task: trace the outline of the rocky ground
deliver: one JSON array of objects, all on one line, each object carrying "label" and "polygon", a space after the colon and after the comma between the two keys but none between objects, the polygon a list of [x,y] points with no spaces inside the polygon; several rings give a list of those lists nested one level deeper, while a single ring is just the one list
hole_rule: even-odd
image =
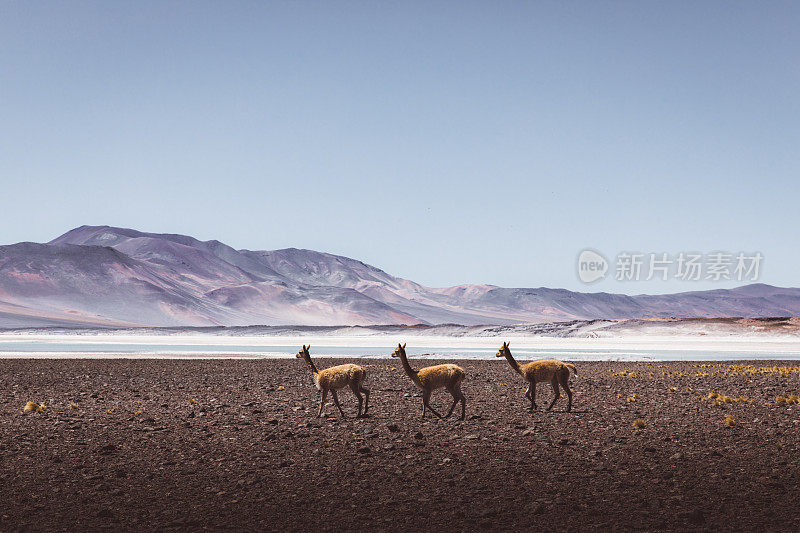
[{"label": "rocky ground", "polygon": [[[300,530],[443,531],[536,529],[581,531],[590,528],[629,530],[800,530],[800,407],[790,395],[800,392],[798,362],[754,362],[751,367],[692,363],[578,363],[573,413],[565,413],[566,399],[560,400],[551,413],[540,409],[552,395],[549,386],[539,385],[539,412],[528,413],[521,380],[503,361],[460,361],[466,371],[467,421],[419,419],[421,400],[395,360],[365,360],[371,397],[369,417],[354,420],[356,404],[348,390],[339,395],[350,418],[339,419],[332,404],[326,407],[327,418],[315,419],[318,397],[306,367],[298,360],[218,361],[144,360],[1,360],[0,371],[0,531],[181,530]],[[432,401],[443,411],[449,403],[449,394],[439,390]],[[22,414],[27,401],[44,403],[45,411]],[[346,361],[318,360],[320,368]]]}]

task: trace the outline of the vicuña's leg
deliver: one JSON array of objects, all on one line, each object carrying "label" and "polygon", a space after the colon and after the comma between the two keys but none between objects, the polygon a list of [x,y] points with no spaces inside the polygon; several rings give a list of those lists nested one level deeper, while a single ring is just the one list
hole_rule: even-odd
[{"label": "vicu\u00f1a's leg", "polygon": [[368,407],[369,395],[370,394],[368,389],[362,386],[363,387],[360,387],[361,392],[365,395],[365,401],[363,415],[365,416],[367,412]]},{"label": "vicu\u00f1a's leg", "polygon": [[556,377],[553,377],[551,384],[553,388],[554,396],[553,400],[547,408],[547,411],[551,410],[556,401],[560,398],[560,395],[558,381]]},{"label": "vicu\u00f1a's leg", "polygon": [[572,402],[572,393],[569,387],[569,370],[565,368],[566,372],[562,373],[561,385],[564,389],[568,397],[568,401],[567,412],[571,412]]},{"label": "vicu\u00f1a's leg", "polygon": [[453,402],[449,410],[445,416],[445,418],[449,418],[460,399],[460,393],[456,391],[456,387],[448,387],[447,389],[453,397]]},{"label": "vicu\u00f1a's leg", "polygon": [[529,382],[529,386],[526,395],[529,399],[531,403],[530,410],[538,409],[538,407],[535,400],[536,388],[535,382]]},{"label": "vicu\u00f1a's leg", "polygon": [[322,416],[325,401],[327,394],[327,390],[323,388],[320,392],[320,404],[317,416],[318,417]]},{"label": "vicu\u00f1a's leg", "polygon": [[444,418],[431,406],[429,402],[432,391],[425,390],[423,393],[423,419],[424,417],[426,407],[436,416],[440,419]]},{"label": "vicu\u00f1a's leg", "polygon": [[460,397],[462,409],[462,413],[460,418],[461,420],[465,420],[465,411],[466,399],[463,393],[460,388],[460,383],[456,388],[456,390]]},{"label": "vicu\u00f1a's leg", "polygon": [[331,391],[334,401],[334,402],[340,413],[342,417],[342,418],[346,418],[346,416],[339,403],[338,398],[337,391],[332,389]]},{"label": "vicu\u00f1a's leg", "polygon": [[362,412],[363,398],[359,390],[360,387],[358,383],[354,382],[351,382],[351,389],[356,397],[358,401],[358,412],[357,417],[362,417]]}]

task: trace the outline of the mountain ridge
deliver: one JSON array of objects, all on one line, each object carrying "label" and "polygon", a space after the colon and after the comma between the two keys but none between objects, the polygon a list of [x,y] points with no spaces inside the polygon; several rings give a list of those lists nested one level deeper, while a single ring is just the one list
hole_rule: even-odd
[{"label": "mountain ridge", "polygon": [[47,243],[22,243],[0,246],[0,324],[86,324],[131,326],[367,325],[390,324],[512,324],[616,318],[677,317],[752,317],[800,315],[800,289],[753,284],[735,288],[656,295],[628,295],[603,292],[586,293],[547,288],[508,288],[485,284],[465,284],[435,289],[398,277],[356,259],[300,248],[269,250],[235,249],[218,240],[202,241],[187,235],[144,232],[126,228],[84,225],[70,230]]}]

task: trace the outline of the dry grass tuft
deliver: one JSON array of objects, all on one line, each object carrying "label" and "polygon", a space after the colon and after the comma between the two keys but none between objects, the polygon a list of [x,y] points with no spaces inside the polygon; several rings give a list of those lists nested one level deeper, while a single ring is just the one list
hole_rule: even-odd
[{"label": "dry grass tuft", "polygon": [[629,396],[626,400],[628,402],[634,402],[638,400],[639,399],[639,395],[636,393],[632,394],[634,395]]},{"label": "dry grass tuft", "polygon": [[285,390],[285,387],[284,386],[280,386],[275,390],[281,391]]},{"label": "dry grass tuft", "polygon": [[785,396],[781,395],[776,397],[773,405],[784,406],[798,404],[800,404],[800,399],[797,395],[791,394],[793,395],[787,395]]},{"label": "dry grass tuft", "polygon": [[726,404],[745,403],[753,403],[754,400],[741,396],[735,398],[727,396],[721,393],[715,392],[710,392],[706,397],[699,396],[701,401],[708,401],[715,406],[725,406]]},{"label": "dry grass tuft", "polygon": [[635,419],[632,425],[636,429],[642,429],[646,428],[646,422],[642,419]]},{"label": "dry grass tuft", "polygon": [[33,412],[40,413],[44,412],[46,408],[44,404],[39,404],[35,402],[28,401],[24,407],[23,412]]},{"label": "dry grass tuft", "polygon": [[732,427],[736,425],[736,423],[735,418],[731,415],[730,414],[725,416],[725,425],[728,427]]},{"label": "dry grass tuft", "polygon": [[188,400],[189,404],[193,405],[198,404],[198,401],[196,399],[192,398],[191,398]]},{"label": "dry grass tuft", "polygon": [[79,405],[76,403],[70,403],[70,408],[73,410],[77,410],[79,409]]}]

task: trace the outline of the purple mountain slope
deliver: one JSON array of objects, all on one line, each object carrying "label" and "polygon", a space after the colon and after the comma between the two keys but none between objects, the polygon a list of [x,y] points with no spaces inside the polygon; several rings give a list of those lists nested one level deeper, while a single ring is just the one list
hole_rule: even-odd
[{"label": "purple mountain slope", "polygon": [[602,318],[768,316],[800,316],[800,290],[757,284],[730,290],[699,291],[667,295],[627,295],[599,293],[581,293],[558,289],[505,288],[488,285],[463,285],[446,288],[428,288],[353,259],[309,250],[287,249],[268,251],[236,250],[218,241],[200,241],[189,236],[151,233],[105,226],[80,226],[46,244],[24,243],[0,247],[0,326],[11,327],[50,325],[151,326],[250,325],[309,325],[455,323],[464,324],[504,324]]}]

